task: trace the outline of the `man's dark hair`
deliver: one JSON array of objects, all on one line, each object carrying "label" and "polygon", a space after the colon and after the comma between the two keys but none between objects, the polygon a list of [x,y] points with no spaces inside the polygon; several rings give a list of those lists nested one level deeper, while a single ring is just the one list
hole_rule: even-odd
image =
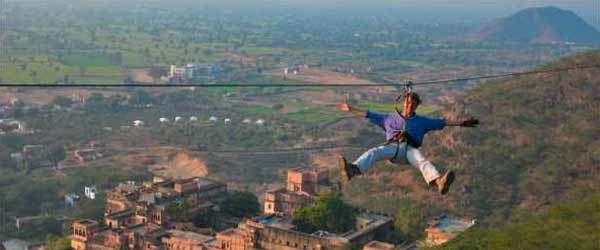
[{"label": "man's dark hair", "polygon": [[406,100],[408,98],[412,98],[410,99],[416,101],[417,105],[419,105],[421,104],[421,100],[418,94],[414,92],[406,92],[397,98],[397,100],[398,102]]}]

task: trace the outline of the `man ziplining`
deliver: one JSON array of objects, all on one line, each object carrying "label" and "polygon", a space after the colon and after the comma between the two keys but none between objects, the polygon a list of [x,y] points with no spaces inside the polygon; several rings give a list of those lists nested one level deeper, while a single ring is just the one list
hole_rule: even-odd
[{"label": "man ziplining", "polygon": [[447,126],[453,126],[474,127],[479,124],[478,120],[470,118],[461,122],[427,117],[414,114],[421,101],[420,97],[409,89],[402,94],[396,101],[402,101],[403,107],[402,111],[396,110],[396,112],[385,114],[381,114],[360,109],[352,106],[345,102],[339,105],[340,110],[352,113],[359,117],[363,117],[382,128],[385,132],[386,136],[386,140],[385,144],[370,149],[361,155],[357,160],[352,163],[347,162],[343,156],[339,156],[338,163],[341,179],[343,184],[348,183],[354,176],[359,175],[365,172],[376,162],[382,160],[389,160],[393,163],[399,163],[403,159],[407,159],[409,164],[419,169],[425,180],[431,186],[437,186],[439,192],[443,195],[447,193],[450,186],[454,180],[455,175],[452,170],[447,171],[441,176],[433,164],[427,160],[419,148],[422,144],[423,139],[426,133],[433,130],[440,130]]}]

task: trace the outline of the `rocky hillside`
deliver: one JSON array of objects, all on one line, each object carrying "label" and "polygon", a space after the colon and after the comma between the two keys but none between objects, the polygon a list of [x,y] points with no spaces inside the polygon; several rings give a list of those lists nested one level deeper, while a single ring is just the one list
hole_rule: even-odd
[{"label": "rocky hillside", "polygon": [[[487,83],[456,98],[456,103],[449,104],[447,116],[463,118],[469,113],[482,121],[478,129],[447,129],[429,138],[434,161],[447,163],[449,167],[457,169],[458,181],[451,194],[457,205],[457,211],[482,219],[491,225],[497,225],[524,217],[557,203],[580,199],[600,187],[600,68],[576,70],[551,74],[547,73],[505,79]],[[564,59],[542,68],[547,69],[593,64],[600,62],[600,50]]]},{"label": "rocky hillside", "polygon": [[541,8],[532,8],[523,10],[511,16],[494,21],[485,26],[476,36],[480,40],[486,40],[541,43],[566,42],[572,42],[584,44],[600,44],[600,32],[587,23],[573,12],[553,7],[545,7]]},{"label": "rocky hillside", "polygon": [[480,249],[493,250],[516,249],[569,249],[594,250],[600,247],[600,236],[597,230],[600,226],[600,195],[594,195],[583,200],[565,204],[558,205],[542,213],[515,224],[497,229],[472,229],[462,234],[455,239],[441,246],[431,249],[432,250],[465,250]]}]

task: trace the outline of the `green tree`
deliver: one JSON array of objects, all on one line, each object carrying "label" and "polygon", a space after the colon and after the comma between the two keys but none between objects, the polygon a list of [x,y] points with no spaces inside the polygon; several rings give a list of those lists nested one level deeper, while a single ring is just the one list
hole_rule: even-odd
[{"label": "green tree", "polygon": [[408,240],[415,240],[423,237],[424,231],[426,227],[426,218],[425,214],[422,209],[415,205],[407,204],[399,207],[395,215],[394,220],[394,227],[397,234],[401,237]]},{"label": "green tree", "polygon": [[250,217],[259,214],[260,210],[260,205],[257,197],[253,193],[246,191],[234,191],[228,193],[226,199],[221,203],[222,211],[232,216],[239,217]]},{"label": "green tree", "polygon": [[80,206],[80,210],[79,208],[76,215],[77,218],[86,219],[84,218],[90,219],[101,220],[103,216],[105,204],[105,195],[102,193],[98,193],[94,200],[83,201]]},{"label": "green tree", "polygon": [[99,93],[91,93],[87,98],[85,104],[85,109],[89,111],[96,112],[102,112],[108,110],[110,105],[109,104],[103,94]]},{"label": "green tree", "polygon": [[314,206],[306,206],[299,209],[295,214],[292,223],[301,231],[309,233],[318,230],[324,230],[338,233],[342,233],[352,229],[354,227],[356,219],[356,213],[354,209],[343,201],[340,196],[332,193],[319,197],[319,198]]},{"label": "green tree", "polygon": [[73,101],[69,98],[61,95],[56,95],[52,101],[52,104],[57,106],[65,108],[68,108],[72,107],[73,103]]},{"label": "green tree", "polygon": [[152,95],[146,91],[141,89],[137,89],[131,96],[130,99],[130,103],[136,105],[136,104],[143,105],[152,103],[153,101]]},{"label": "green tree", "polygon": [[166,206],[166,212],[170,219],[174,221],[189,221],[191,218],[191,210],[188,203],[183,200],[178,200],[180,201],[173,202]]},{"label": "green tree", "polygon": [[49,155],[48,157],[50,160],[54,165],[55,166],[61,161],[65,159],[66,159],[66,151],[63,145],[51,145],[49,149]]},{"label": "green tree", "polygon": [[12,116],[16,118],[22,118],[25,114],[25,105],[24,103],[19,101],[20,102],[18,102],[14,104],[10,113],[10,116]]}]

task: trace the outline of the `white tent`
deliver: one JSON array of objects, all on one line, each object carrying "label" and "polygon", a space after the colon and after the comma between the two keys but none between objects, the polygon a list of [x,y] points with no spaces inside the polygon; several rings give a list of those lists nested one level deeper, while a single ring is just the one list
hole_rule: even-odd
[{"label": "white tent", "polygon": [[144,126],[145,123],[143,121],[139,120],[135,120],[134,122],[133,120],[133,125],[137,127]]},{"label": "white tent", "polygon": [[195,121],[198,121],[198,118],[196,116],[192,116],[188,119],[193,122]]},{"label": "white tent", "polygon": [[167,118],[162,117],[158,120],[162,123],[168,123],[169,121],[169,119]]}]

